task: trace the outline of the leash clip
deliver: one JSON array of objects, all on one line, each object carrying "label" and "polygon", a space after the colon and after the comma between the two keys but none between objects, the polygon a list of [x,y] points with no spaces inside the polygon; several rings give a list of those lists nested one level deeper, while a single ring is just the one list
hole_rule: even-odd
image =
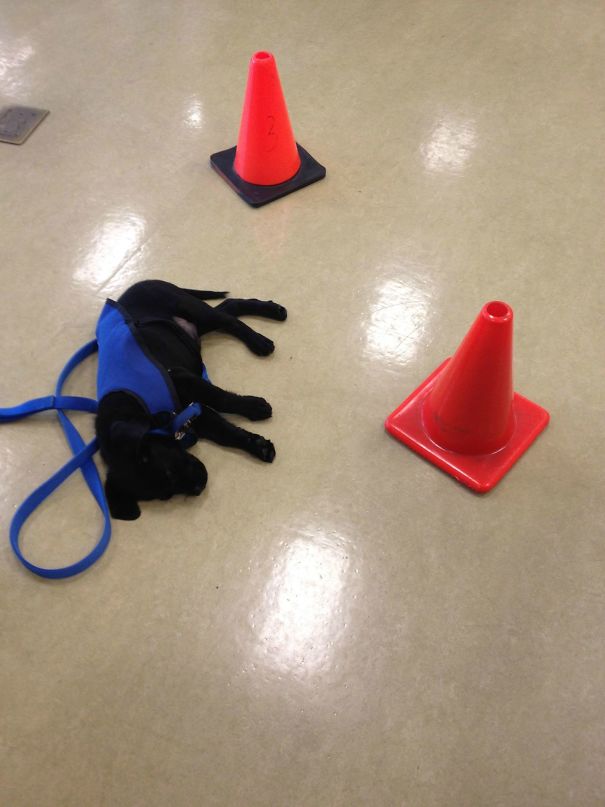
[{"label": "leash clip", "polygon": [[176,429],[174,434],[175,440],[179,441],[183,439],[187,436],[193,422],[202,413],[199,404],[192,402],[184,411],[181,415],[189,415],[183,422],[178,424],[178,428]]}]

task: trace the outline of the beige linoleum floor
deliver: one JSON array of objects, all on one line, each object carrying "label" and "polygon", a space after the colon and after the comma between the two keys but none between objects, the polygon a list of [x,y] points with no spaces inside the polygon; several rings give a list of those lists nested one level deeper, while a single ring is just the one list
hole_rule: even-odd
[{"label": "beige linoleum floor", "polygon": [[[207,443],[193,449],[207,464],[211,480],[201,499],[144,505],[140,521],[114,523],[113,541],[101,561],[81,578],[44,582],[19,567],[8,546],[8,523],[21,498],[68,457],[60,429],[52,416],[0,427],[0,804],[6,807],[591,807],[605,804],[605,632],[603,227],[605,211],[605,6],[601,0],[423,0],[379,2],[292,2],[5,0],[0,8],[0,104],[25,103],[49,108],[52,114],[22,147],[0,144],[0,406],[51,392],[58,370],[76,347],[91,338],[102,302],[140,278],[163,277],[177,283],[278,300],[290,309],[287,323],[254,323],[277,342],[275,355],[262,361],[226,335],[208,338],[204,354],[212,377],[220,385],[269,398],[275,417],[258,428],[275,442],[279,456],[271,467]],[[497,488],[485,498],[472,494],[385,434],[382,421],[457,345],[484,301],[504,299],[515,309],[515,387],[551,411],[551,425]],[[261,47],[275,52],[297,139],[328,168],[328,179],[258,211],[247,207],[209,168],[208,155],[235,143],[249,56]],[[34,561],[58,564],[76,559],[96,539],[100,520],[80,479],[74,479],[27,525],[23,546]],[[91,359],[69,386],[73,393],[93,393],[95,364]]]}]

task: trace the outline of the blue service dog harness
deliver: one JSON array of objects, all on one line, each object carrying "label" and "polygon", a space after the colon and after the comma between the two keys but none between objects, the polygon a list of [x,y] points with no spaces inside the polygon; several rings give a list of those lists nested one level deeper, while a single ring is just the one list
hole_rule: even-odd
[{"label": "blue service dog harness", "polygon": [[[46,578],[63,578],[75,575],[90,567],[103,554],[111,539],[111,520],[103,486],[93,458],[99,447],[97,438],[86,444],[65,411],[80,411],[96,413],[100,399],[111,392],[127,392],[137,399],[155,421],[166,425],[153,429],[152,433],[172,435],[187,447],[196,442],[195,435],[188,431],[193,420],[201,414],[201,406],[194,402],[181,411],[178,397],[168,373],[147,350],[138,332],[139,328],[156,319],[134,321],[118,303],[108,299],[97,324],[96,338],[79,349],[66,364],[58,379],[54,395],[30,400],[11,408],[0,408],[0,423],[18,420],[42,411],[55,410],[74,457],[29,495],[16,511],[10,526],[10,543],[17,558],[29,571]],[[79,468],[104,518],[104,529],[96,545],[89,554],[69,566],[57,568],[46,568],[35,565],[25,558],[20,549],[19,536],[22,526],[35,509],[58,487]],[[99,355],[97,381],[97,399],[63,395],[63,388],[68,377],[79,364],[98,350]],[[204,365],[202,376],[209,380]]]}]

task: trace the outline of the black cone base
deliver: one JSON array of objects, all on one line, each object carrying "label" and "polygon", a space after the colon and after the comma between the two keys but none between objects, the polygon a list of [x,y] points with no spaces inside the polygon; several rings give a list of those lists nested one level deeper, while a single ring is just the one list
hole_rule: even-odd
[{"label": "black cone base", "polygon": [[235,171],[233,166],[235,157],[236,147],[212,154],[210,158],[211,164],[215,171],[224,178],[236,193],[250,205],[254,207],[259,207],[291,193],[324,178],[327,170],[313,158],[304,148],[297,144],[301,162],[300,168],[294,176],[285,182],[275,185],[258,185],[244,181]]}]

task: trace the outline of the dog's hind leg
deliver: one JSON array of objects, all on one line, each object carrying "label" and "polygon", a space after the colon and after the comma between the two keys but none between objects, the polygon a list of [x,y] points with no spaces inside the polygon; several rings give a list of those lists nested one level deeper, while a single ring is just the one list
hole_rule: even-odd
[{"label": "dog's hind leg", "polygon": [[253,329],[233,316],[216,310],[216,314],[221,317],[216,326],[216,330],[222,330],[234,336],[244,343],[251,351],[260,356],[266,356],[272,354],[275,348],[273,341]]},{"label": "dog's hind leg", "polygon": [[240,449],[268,463],[272,462],[275,457],[275,449],[272,443],[265,438],[234,425],[224,418],[217,412],[208,407],[204,407],[200,416],[194,422],[194,430],[199,437],[210,440],[220,445]]},{"label": "dog's hind leg", "polygon": [[185,292],[197,299],[201,300],[216,299],[222,299],[228,296],[229,292],[225,291],[210,291],[198,290],[182,288],[181,291]]},{"label": "dog's hind leg", "polygon": [[196,402],[208,406],[217,411],[234,414],[239,414],[253,421],[266,419],[271,417],[272,409],[270,405],[264,398],[253,396],[246,396],[226,391],[186,369],[180,368],[172,368],[169,372],[179,397],[183,403]]},{"label": "dog's hind leg", "polygon": [[286,308],[272,301],[263,301],[255,299],[241,299],[231,298],[221,303],[215,308],[235,317],[250,315],[258,316],[279,321],[284,321],[287,317],[287,312]]},{"label": "dog's hind leg", "polygon": [[173,314],[184,318],[195,324],[200,336],[216,330],[221,330],[231,334],[242,341],[253,352],[258,355],[264,356],[268,355],[274,351],[274,343],[270,340],[233,316],[209,305],[201,300],[183,292],[174,302],[175,306]]}]

